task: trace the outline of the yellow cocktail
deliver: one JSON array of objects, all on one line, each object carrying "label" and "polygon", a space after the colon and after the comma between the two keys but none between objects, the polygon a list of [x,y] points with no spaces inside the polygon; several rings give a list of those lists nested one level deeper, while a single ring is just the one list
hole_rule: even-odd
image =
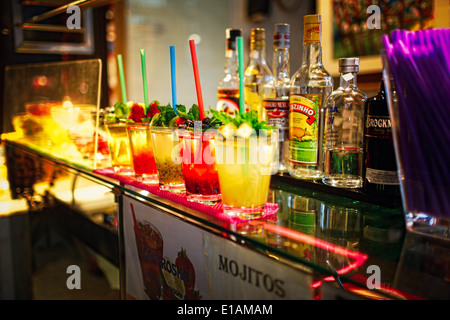
[{"label": "yellow cocktail", "polygon": [[108,144],[111,159],[111,163],[115,173],[120,174],[129,175],[133,175],[134,173],[129,143],[129,139],[127,133],[127,124],[123,123],[106,123],[106,128]]},{"label": "yellow cocktail", "polygon": [[185,188],[181,164],[181,160],[179,154],[178,136],[176,127],[159,127],[151,126],[151,135],[155,160],[159,182],[160,189],[175,192],[184,192]]},{"label": "yellow cocktail", "polygon": [[271,179],[271,175],[275,172],[273,163],[277,149],[277,138],[274,134],[268,137],[266,136],[259,136],[247,138],[232,137],[228,139],[217,139],[216,146],[216,158],[224,213],[243,218],[256,218],[264,213],[264,206],[266,202]]}]

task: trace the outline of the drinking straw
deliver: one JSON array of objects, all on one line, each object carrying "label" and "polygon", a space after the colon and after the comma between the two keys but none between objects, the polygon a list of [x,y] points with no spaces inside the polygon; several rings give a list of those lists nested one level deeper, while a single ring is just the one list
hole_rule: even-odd
[{"label": "drinking straw", "polygon": [[144,99],[145,105],[145,114],[147,114],[147,108],[149,107],[148,92],[147,80],[146,69],[146,64],[145,51],[144,49],[140,49],[141,61],[142,76],[143,84]]},{"label": "drinking straw", "polygon": [[195,41],[192,39],[189,41],[193,66],[194,76],[196,88],[198,103],[200,116],[200,120],[204,120],[204,111],[202,94],[200,81],[199,74],[197,58],[195,46]]},{"label": "drinking straw", "polygon": [[[449,215],[450,202],[448,195],[450,175],[450,170],[447,163],[450,156],[448,145],[450,138],[450,130],[446,124],[450,121],[448,109],[450,78],[450,62],[449,29],[435,29],[433,30],[421,30],[413,32],[403,31],[396,31],[391,34],[392,44],[386,35],[381,39],[386,50],[386,56],[390,73],[392,73],[399,99],[397,104],[398,122],[398,130],[394,130],[394,134],[399,133],[396,139],[399,159],[404,175],[404,180],[402,184],[408,185],[407,189],[401,191],[407,195],[406,205],[409,211],[427,212],[437,216]],[[421,192],[416,192],[409,190],[413,182],[421,186]]]},{"label": "drinking straw", "polygon": [[237,37],[236,37],[238,52],[238,62],[239,84],[239,101],[240,113],[244,113],[245,111],[245,103],[244,88],[245,84],[244,79],[244,62],[243,43],[243,39],[241,36]]},{"label": "drinking straw", "polygon": [[131,212],[132,210],[132,215],[134,226],[135,231],[136,235],[140,236],[140,231],[138,223],[136,217],[133,204],[131,203],[130,202]]},{"label": "drinking straw", "polygon": [[117,55],[119,74],[121,88],[122,98],[123,103],[127,104],[127,97],[125,83],[124,72],[122,56],[123,55],[119,54]]},{"label": "drinking straw", "polygon": [[176,107],[177,103],[176,84],[176,78],[175,59],[175,50],[174,46],[170,46],[170,54],[171,72],[171,76],[172,96],[172,104],[175,111],[176,112],[177,112]]}]

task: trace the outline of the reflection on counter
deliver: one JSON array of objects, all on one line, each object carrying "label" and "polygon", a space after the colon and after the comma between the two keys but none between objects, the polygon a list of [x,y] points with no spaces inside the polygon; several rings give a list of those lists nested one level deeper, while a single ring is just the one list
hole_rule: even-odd
[{"label": "reflection on counter", "polygon": [[[269,201],[277,203],[279,207],[276,221],[256,222],[241,225],[239,230],[246,230],[245,234],[254,240],[263,242],[278,250],[300,258],[304,261],[320,267],[329,274],[322,273],[312,285],[312,289],[318,289],[324,281],[333,283],[337,286],[364,296],[378,299],[399,298],[405,298],[399,292],[389,289],[394,285],[395,271],[395,261],[399,261],[403,246],[403,239],[405,234],[404,219],[401,210],[392,209],[366,204],[348,199],[300,188],[287,190],[274,183],[269,193]],[[370,275],[367,271],[370,265],[381,266],[381,288],[378,293],[367,289],[366,282]]]}]

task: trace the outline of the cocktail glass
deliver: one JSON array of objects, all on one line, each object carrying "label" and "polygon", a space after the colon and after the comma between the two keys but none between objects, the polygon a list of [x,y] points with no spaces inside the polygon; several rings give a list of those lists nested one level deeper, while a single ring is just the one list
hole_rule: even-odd
[{"label": "cocktail glass", "polygon": [[156,227],[149,222],[144,220],[145,221],[137,221],[137,228],[135,228],[135,235],[137,247],[145,290],[150,299],[155,300],[160,299],[162,292],[162,285],[160,265],[163,258],[163,239]]},{"label": "cocktail glass", "polygon": [[181,165],[185,184],[187,200],[207,204],[212,204],[221,200],[220,189],[217,167],[215,161],[215,139],[217,136],[217,130],[208,130],[204,132],[200,131],[190,131],[179,129],[178,131],[179,137]]},{"label": "cocktail glass", "polygon": [[216,162],[218,170],[219,180],[224,213],[233,216],[241,218],[257,218],[264,214],[264,209],[268,194],[271,179],[271,175],[276,173],[278,165],[273,162],[278,160],[278,131],[273,131],[267,136],[261,135],[248,138],[244,138],[234,137],[226,139],[219,137],[216,140]]},{"label": "cocktail glass", "polygon": [[111,163],[115,173],[123,175],[133,175],[134,173],[131,154],[127,132],[127,124],[123,123],[106,123],[106,128],[108,144],[111,159]]},{"label": "cocktail glass", "polygon": [[163,127],[151,126],[150,130],[156,165],[160,189],[177,193],[181,193],[185,191],[185,187],[181,164],[181,160],[179,156],[179,150],[177,128],[175,127]]},{"label": "cocktail glass", "polygon": [[149,123],[136,123],[132,124],[128,124],[127,128],[133,165],[136,179],[148,184],[154,184],[158,183],[158,179],[156,166],[152,144]]}]

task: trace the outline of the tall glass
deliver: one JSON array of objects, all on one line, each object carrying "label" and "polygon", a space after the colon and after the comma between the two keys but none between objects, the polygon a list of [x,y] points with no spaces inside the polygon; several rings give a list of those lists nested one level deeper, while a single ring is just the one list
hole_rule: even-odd
[{"label": "tall glass", "polygon": [[185,186],[182,172],[181,161],[179,154],[178,136],[176,127],[158,127],[152,126],[150,129],[152,142],[160,189],[173,192],[180,193],[185,192]]},{"label": "tall glass", "polygon": [[241,138],[235,137],[227,139],[218,138],[216,142],[216,161],[218,170],[220,187],[224,213],[232,216],[236,216],[242,218],[255,218],[260,217],[263,213],[269,190],[271,175],[276,173],[278,166],[278,132],[274,132],[269,136],[260,136],[248,138]]},{"label": "tall glass", "polygon": [[158,183],[158,179],[156,166],[152,144],[149,123],[136,123],[132,124],[128,124],[127,129],[135,176],[141,182],[152,184]]},{"label": "tall glass", "polygon": [[182,163],[182,169],[186,190],[187,199],[190,201],[199,202],[207,204],[211,204],[220,201],[220,188],[217,167],[215,161],[215,139],[217,136],[217,130],[209,130],[204,132],[200,131],[195,131],[179,130],[180,156]]},{"label": "tall glass", "polygon": [[145,290],[150,299],[155,300],[160,299],[162,292],[162,285],[160,263],[163,258],[163,239],[156,227],[149,222],[144,220],[145,221],[137,221],[137,227],[135,227],[135,234],[136,242],[141,268]]},{"label": "tall glass", "polygon": [[111,159],[111,163],[115,173],[118,174],[129,175],[133,175],[134,173],[131,154],[127,132],[127,124],[123,123],[106,123],[106,128],[108,144]]}]

